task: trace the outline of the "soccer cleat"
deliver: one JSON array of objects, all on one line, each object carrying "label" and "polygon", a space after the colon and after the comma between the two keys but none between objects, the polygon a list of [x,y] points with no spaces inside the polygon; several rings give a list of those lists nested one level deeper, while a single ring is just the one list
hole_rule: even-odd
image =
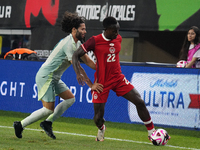
[{"label": "soccer cleat", "polygon": [[151,137],[149,135],[148,137],[149,141],[152,141]]},{"label": "soccer cleat", "polygon": [[170,140],[171,138],[167,132],[165,136],[166,141]]},{"label": "soccer cleat", "polygon": [[55,135],[53,134],[52,127],[52,122],[48,121],[44,121],[40,123],[40,127],[45,131],[47,135],[53,139],[56,139]]},{"label": "soccer cleat", "polygon": [[96,139],[96,141],[104,141],[104,135],[106,128],[105,124],[104,126],[103,124],[103,129],[102,130],[98,129],[98,133]]},{"label": "soccer cleat", "polygon": [[23,128],[21,124],[21,122],[17,121],[16,120],[13,124],[15,132],[15,134],[18,138],[22,138],[22,134]]},{"label": "soccer cleat", "polygon": [[154,131],[157,131],[154,129],[150,130],[148,130],[148,137],[149,141],[153,142],[152,141],[151,136],[152,135]]}]

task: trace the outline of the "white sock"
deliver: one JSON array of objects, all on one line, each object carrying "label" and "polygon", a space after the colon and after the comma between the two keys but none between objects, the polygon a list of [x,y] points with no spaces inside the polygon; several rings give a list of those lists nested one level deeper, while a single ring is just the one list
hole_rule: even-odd
[{"label": "white sock", "polygon": [[47,116],[53,113],[53,111],[48,109],[44,107],[42,108],[37,110],[32,113],[27,117],[21,121],[22,127],[24,127],[33,123],[41,119],[42,118]]},{"label": "white sock", "polygon": [[155,130],[155,128],[154,128],[150,130],[148,130],[148,136],[152,136],[151,135]]},{"label": "white sock", "polygon": [[53,122],[58,118],[71,106],[73,106],[71,105],[75,102],[75,98],[71,98],[71,99],[64,100],[64,101],[58,104],[54,110],[54,113],[49,116],[46,120],[46,121],[50,121]]}]

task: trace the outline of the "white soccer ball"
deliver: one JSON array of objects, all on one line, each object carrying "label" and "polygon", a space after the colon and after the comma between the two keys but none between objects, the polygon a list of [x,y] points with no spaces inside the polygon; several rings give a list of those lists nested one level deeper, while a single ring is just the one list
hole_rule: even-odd
[{"label": "white soccer ball", "polygon": [[170,137],[167,132],[166,130],[162,129],[157,129],[151,134],[150,139],[154,145],[158,146],[162,145],[162,146],[166,145],[168,141],[170,138]]},{"label": "white soccer ball", "polygon": [[183,68],[186,66],[187,62],[188,61],[180,60],[181,61],[177,62],[176,67]]}]

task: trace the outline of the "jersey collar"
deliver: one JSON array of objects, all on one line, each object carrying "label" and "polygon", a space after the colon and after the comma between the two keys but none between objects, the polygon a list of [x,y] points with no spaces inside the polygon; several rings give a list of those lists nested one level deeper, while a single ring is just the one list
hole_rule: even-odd
[{"label": "jersey collar", "polygon": [[107,41],[111,41],[111,40],[106,38],[104,35],[104,33],[102,33],[102,35],[103,39]]},{"label": "jersey collar", "polygon": [[71,33],[70,32],[70,36],[72,40],[72,43],[76,45],[81,44],[81,41],[79,39],[76,44],[74,40],[74,39]]},{"label": "jersey collar", "polygon": [[75,42],[71,33],[69,34],[71,35],[69,35],[72,40],[73,41],[71,42],[75,44]]}]

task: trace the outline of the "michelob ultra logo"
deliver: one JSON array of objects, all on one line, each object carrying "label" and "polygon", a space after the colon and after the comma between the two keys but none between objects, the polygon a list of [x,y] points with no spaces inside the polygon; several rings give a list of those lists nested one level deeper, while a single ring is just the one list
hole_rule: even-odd
[{"label": "michelob ultra logo", "polygon": [[171,74],[143,73],[134,73],[131,81],[132,83],[140,93],[145,102],[147,106],[160,107],[175,108],[200,108],[200,101],[199,103],[200,96],[197,92],[197,87],[195,87],[195,85],[197,86],[197,79],[196,75]]},{"label": "michelob ultra logo", "polygon": [[[139,92],[147,107],[151,116],[154,121],[154,123],[161,124],[169,125],[178,126],[192,127],[197,126],[200,121],[198,117],[199,116],[200,100],[200,96],[197,91],[198,87],[198,79],[197,75],[193,74],[178,74],[156,73],[134,73],[131,78],[131,82],[134,86]],[[139,121],[141,120],[134,115],[137,111],[134,105],[129,102],[128,105],[129,113],[129,117],[131,121],[141,122]]]}]

